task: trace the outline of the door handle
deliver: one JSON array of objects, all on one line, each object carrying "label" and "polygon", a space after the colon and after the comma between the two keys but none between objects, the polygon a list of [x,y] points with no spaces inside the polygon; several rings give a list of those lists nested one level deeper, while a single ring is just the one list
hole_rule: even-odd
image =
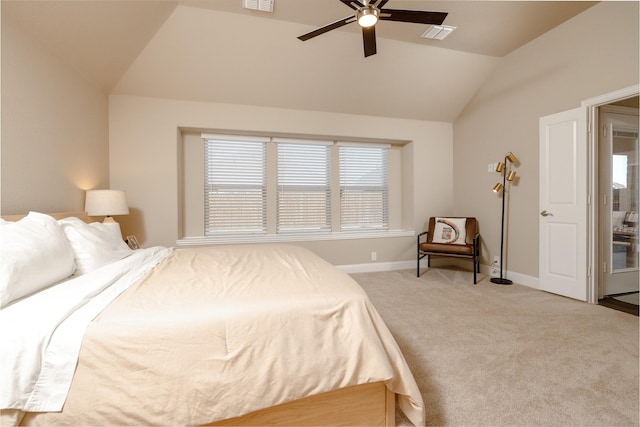
[{"label": "door handle", "polygon": [[545,210],[544,210],[540,212],[540,215],[544,217],[549,216],[553,216],[553,214],[548,212]]}]

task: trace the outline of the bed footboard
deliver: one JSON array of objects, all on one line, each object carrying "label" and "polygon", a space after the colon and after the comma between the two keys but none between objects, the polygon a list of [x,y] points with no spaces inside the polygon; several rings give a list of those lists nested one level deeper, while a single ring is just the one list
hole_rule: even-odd
[{"label": "bed footboard", "polygon": [[395,394],[389,391],[382,381],[337,390],[301,399],[247,414],[241,417],[225,420],[209,424],[206,426],[224,426],[228,425],[241,426],[357,426],[395,426]]}]

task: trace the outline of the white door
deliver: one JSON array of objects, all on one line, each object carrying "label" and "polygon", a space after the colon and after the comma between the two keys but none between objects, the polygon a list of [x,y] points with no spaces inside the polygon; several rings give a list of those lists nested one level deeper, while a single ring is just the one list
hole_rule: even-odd
[{"label": "white door", "polygon": [[587,239],[587,107],[581,107],[576,109],[540,118],[540,143],[539,236],[539,273],[540,289],[586,302],[588,294],[587,261],[588,252]]},{"label": "white door", "polygon": [[[638,110],[603,107],[601,117],[599,136],[600,163],[600,192],[599,199],[601,223],[601,239],[602,250],[600,256],[601,278],[600,282],[603,287],[603,296],[634,292],[638,292],[640,286],[638,236],[638,190],[640,186],[640,178],[638,174],[639,149],[638,144]],[[622,114],[615,114],[609,110],[622,112]]]}]

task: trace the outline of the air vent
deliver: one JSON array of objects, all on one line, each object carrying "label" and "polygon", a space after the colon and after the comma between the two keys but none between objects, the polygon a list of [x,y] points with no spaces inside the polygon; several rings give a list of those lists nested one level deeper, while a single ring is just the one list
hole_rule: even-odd
[{"label": "air vent", "polygon": [[442,40],[448,36],[452,32],[457,28],[455,27],[443,25],[432,25],[426,32],[421,35],[421,38],[431,39]]},{"label": "air vent", "polygon": [[243,4],[244,8],[248,9],[261,11],[268,12],[273,12],[274,0],[243,0]]}]

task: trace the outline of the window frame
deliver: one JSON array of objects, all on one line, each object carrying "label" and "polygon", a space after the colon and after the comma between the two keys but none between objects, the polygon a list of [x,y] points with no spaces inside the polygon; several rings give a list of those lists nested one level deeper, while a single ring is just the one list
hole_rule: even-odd
[{"label": "window frame", "polygon": [[[259,236],[267,234],[267,138],[245,137],[222,135],[203,134],[204,148],[204,226],[203,232],[205,237],[221,237],[241,235],[254,236]],[[210,204],[216,196],[220,196],[220,207],[235,214],[233,216],[225,215],[219,220],[213,211],[215,207]],[[223,153],[223,160],[217,166],[223,168],[228,173],[220,173],[220,169],[211,169],[211,160],[216,157],[209,150],[216,150]],[[244,146],[244,152],[239,156],[234,156],[232,161],[223,161],[231,157],[233,149]],[[239,208],[237,202],[232,202],[234,197],[241,202]],[[258,210],[258,215],[252,214],[251,210]],[[229,226],[221,228],[216,223]],[[236,224],[235,228],[230,225]]]},{"label": "window frame", "polygon": [[[376,144],[337,142],[340,181],[339,185],[340,203],[340,232],[388,231],[389,227],[389,178],[388,174],[389,162],[389,144]],[[372,207],[377,209],[368,209],[354,210],[349,207],[355,203],[362,207]],[[363,222],[355,222],[359,217]]]},{"label": "window frame", "polygon": [[[327,233],[285,233],[277,234],[276,224],[277,218],[277,181],[267,177],[267,233],[259,235],[228,235],[205,236],[198,233],[198,223],[193,220],[202,217],[200,227],[204,228],[204,208],[201,202],[184,206],[190,210],[185,214],[191,221],[187,227],[192,230],[176,241],[178,246],[193,246],[215,244],[327,241],[349,239],[391,238],[416,236],[413,230],[402,227],[408,218],[403,213],[405,191],[402,186],[403,173],[401,168],[408,151],[404,148],[409,141],[399,141],[395,143],[388,140],[382,141],[349,142],[343,138],[293,137],[268,137],[260,132],[248,137],[238,134],[230,136],[241,139],[254,138],[267,140],[267,174],[277,174],[275,140],[322,141],[331,145],[331,185],[332,189],[331,200],[331,231]],[[335,208],[340,205],[339,188],[339,170],[338,143],[346,143],[362,146],[379,146],[385,144],[390,147],[387,162],[389,170],[388,180],[389,204],[389,228],[385,230],[350,230],[340,231],[340,210]],[[193,132],[194,141],[197,137],[201,142],[203,137],[211,134]],[[190,201],[198,200],[197,193],[191,192]],[[191,172],[187,174],[197,179],[198,173]],[[200,203],[201,208],[196,207]]]},{"label": "window frame", "polygon": [[[276,235],[295,234],[326,234],[332,232],[331,214],[332,208],[331,198],[332,190],[332,173],[331,148],[333,144],[331,141],[323,141],[274,138],[276,154],[276,180],[277,186]],[[304,206],[299,209],[291,209],[285,205],[285,198],[291,198],[287,204],[293,203],[296,198],[306,197],[314,202],[317,212],[314,216],[312,207]],[[301,169],[296,162],[303,160],[307,161]]]}]

